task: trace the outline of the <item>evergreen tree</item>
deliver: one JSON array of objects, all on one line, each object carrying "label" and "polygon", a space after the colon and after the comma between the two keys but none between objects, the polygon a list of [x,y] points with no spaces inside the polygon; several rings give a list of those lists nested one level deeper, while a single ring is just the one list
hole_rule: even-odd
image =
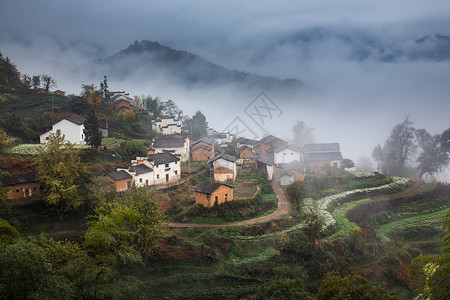
[{"label": "evergreen tree", "polygon": [[99,128],[99,125],[97,117],[95,112],[92,108],[89,112],[88,116],[84,124],[84,128],[83,132],[85,136],[85,139],[86,143],[96,149],[101,145],[102,139],[102,134]]}]

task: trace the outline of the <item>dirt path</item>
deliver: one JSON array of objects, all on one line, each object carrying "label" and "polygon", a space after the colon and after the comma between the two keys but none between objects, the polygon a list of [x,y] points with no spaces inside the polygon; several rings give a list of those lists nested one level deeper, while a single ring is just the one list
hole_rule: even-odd
[{"label": "dirt path", "polygon": [[237,226],[243,226],[256,224],[265,222],[273,220],[280,218],[284,216],[289,212],[290,208],[290,203],[286,198],[279,184],[273,183],[273,189],[278,200],[278,206],[275,212],[265,216],[253,219],[242,221],[229,223],[215,224],[208,224],[186,223],[169,223],[168,226],[172,228],[203,227],[201,228],[214,227]]}]

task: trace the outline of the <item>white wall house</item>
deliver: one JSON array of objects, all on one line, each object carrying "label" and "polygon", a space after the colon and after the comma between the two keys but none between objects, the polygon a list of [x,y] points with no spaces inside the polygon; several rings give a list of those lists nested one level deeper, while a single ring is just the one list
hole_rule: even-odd
[{"label": "white wall house", "polygon": [[217,155],[209,160],[208,163],[211,167],[211,171],[214,176],[214,180],[223,182],[224,181],[231,180],[235,181],[236,179],[237,173],[236,158],[233,156],[222,153],[222,154]]},{"label": "white wall house", "polygon": [[274,159],[274,163],[277,165],[282,164],[286,164],[295,161],[302,161],[302,156],[300,150],[298,150],[290,146],[285,145],[281,147],[273,149]]},{"label": "white wall house", "polygon": [[40,136],[40,143],[45,144],[43,143],[48,143],[48,138],[50,134],[55,133],[59,129],[63,135],[64,134],[66,140],[71,143],[75,144],[82,145],[86,144],[83,129],[84,131],[84,126],[85,118],[77,115],[72,115],[74,116],[67,117],[53,125],[51,130],[41,135]]},{"label": "white wall house", "polygon": [[178,121],[178,120],[173,117],[169,116],[159,116],[157,119],[152,121],[152,130],[158,133],[165,135],[177,134],[181,134],[181,126]]},{"label": "white wall house", "polygon": [[153,174],[153,169],[150,167],[144,164],[138,164],[140,165],[131,166],[127,169],[117,169],[117,171],[123,170],[130,174],[133,178],[132,182],[133,181],[137,187],[141,187],[150,186],[154,185]]},{"label": "white wall house", "polygon": [[158,137],[154,139],[152,147],[153,147],[154,153],[158,153],[169,152],[180,158],[181,162],[185,162],[189,160],[190,148],[189,138],[168,138]]}]

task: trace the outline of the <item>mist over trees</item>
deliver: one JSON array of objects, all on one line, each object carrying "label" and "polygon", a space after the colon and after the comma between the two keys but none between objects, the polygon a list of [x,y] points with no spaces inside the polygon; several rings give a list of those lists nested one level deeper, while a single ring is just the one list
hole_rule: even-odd
[{"label": "mist over trees", "polygon": [[383,148],[379,145],[375,147],[372,153],[372,157],[377,163],[378,169],[387,174],[393,175],[406,176],[432,177],[442,173],[448,166],[450,162],[450,128],[441,133],[430,134],[426,129],[417,129],[413,127],[414,123],[407,114],[404,120],[393,128],[390,135],[386,141]]},{"label": "mist over trees", "polygon": [[300,146],[302,146],[306,144],[314,143],[315,142],[313,134],[314,128],[307,126],[305,122],[297,120],[297,122],[293,127],[293,135],[294,133],[293,140],[293,144]]}]

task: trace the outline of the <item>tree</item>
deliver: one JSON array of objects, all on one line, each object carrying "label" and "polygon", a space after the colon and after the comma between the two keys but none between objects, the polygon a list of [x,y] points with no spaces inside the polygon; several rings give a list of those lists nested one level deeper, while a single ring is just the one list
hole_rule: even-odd
[{"label": "tree", "polygon": [[349,275],[342,278],[337,272],[328,272],[325,276],[316,295],[317,300],[349,300],[353,299],[368,300],[376,299],[391,300],[399,299],[391,295],[387,291],[379,287],[373,287],[369,285],[366,279],[358,275]]},{"label": "tree", "polygon": [[307,126],[305,122],[301,121],[297,121],[293,128],[294,137],[293,138],[293,143],[299,146],[302,146],[306,144],[314,143],[313,131],[314,129],[310,127]]},{"label": "tree", "polygon": [[49,205],[57,206],[60,213],[77,209],[83,202],[83,197],[82,193],[84,190],[85,184],[88,179],[88,174],[84,166],[80,161],[78,152],[74,148],[74,144],[64,142],[65,137],[59,130],[55,133],[50,135],[48,144],[41,148],[37,161],[39,173],[39,178],[44,186],[45,202]]},{"label": "tree", "polygon": [[200,112],[202,111],[197,111],[194,116],[186,121],[184,127],[185,125],[185,131],[186,129],[189,133],[192,139],[196,140],[201,138],[207,135],[208,122],[207,124],[206,119],[206,117]]},{"label": "tree", "polygon": [[20,240],[15,243],[0,248],[0,298],[5,299],[70,299],[72,291],[68,280],[54,272],[50,263],[47,262],[43,249],[37,245],[31,242]]},{"label": "tree", "polygon": [[168,116],[171,116],[179,120],[182,115],[183,111],[178,107],[174,101],[170,100],[164,102],[164,106],[163,113]]},{"label": "tree", "polygon": [[373,164],[369,157],[363,156],[362,156],[358,158],[358,159],[355,166],[356,170],[358,170],[366,172],[372,172],[373,170]]},{"label": "tree", "polygon": [[132,103],[135,108],[136,111],[139,111],[143,109],[144,108],[143,106],[143,102],[141,97],[136,95],[133,98],[133,103]]},{"label": "tree", "polygon": [[341,168],[346,169],[352,168],[356,165],[354,163],[351,159],[345,158],[342,160],[341,167]]},{"label": "tree", "polygon": [[155,118],[159,116],[162,112],[164,108],[163,102],[161,101],[159,97],[153,98],[150,96],[148,96],[142,99],[143,101],[144,107],[146,110],[148,112]]},{"label": "tree", "polygon": [[98,91],[94,85],[94,84],[89,85],[85,84],[82,84],[82,91],[80,95],[80,96],[86,100],[89,104],[97,106],[101,104],[103,100],[102,101],[101,93],[99,90]]},{"label": "tree", "polygon": [[321,228],[322,230],[322,225],[320,221],[319,216],[311,207],[307,212],[305,212],[303,216],[304,222],[306,225],[304,228],[304,230],[307,235],[310,242],[310,243],[314,243],[316,239],[320,236]]},{"label": "tree", "polygon": [[417,158],[419,177],[436,175],[442,172],[445,168],[450,163],[450,159],[449,152],[444,148],[446,148],[445,144],[442,144],[443,140],[441,135],[438,134],[432,135],[424,129],[420,129],[416,131],[416,136],[419,146],[421,150]]},{"label": "tree", "polygon": [[99,128],[99,125],[97,117],[95,111],[91,109],[85,122],[83,132],[85,136],[85,139],[86,143],[96,149],[101,145],[102,139],[102,133]]},{"label": "tree", "polygon": [[34,75],[32,76],[32,80],[31,82],[32,86],[34,89],[38,89],[40,87],[41,83],[40,75]]},{"label": "tree", "polygon": [[23,74],[22,77],[22,82],[24,86],[25,89],[30,89],[31,87],[32,79],[29,75]]},{"label": "tree", "polygon": [[285,278],[270,282],[267,286],[263,288],[262,293],[264,296],[264,298],[275,299],[287,299],[285,300],[294,299],[308,299],[308,293],[304,289],[304,284],[302,279],[294,278],[295,279]]},{"label": "tree", "polygon": [[414,142],[415,134],[415,130],[412,126],[413,122],[410,120],[409,115],[406,115],[404,121],[393,128],[389,137],[385,143],[383,150],[384,155],[383,170],[386,173],[393,175],[407,175],[407,162],[411,160],[416,151],[417,146]]},{"label": "tree", "polygon": [[110,93],[108,89],[107,78],[107,77],[105,74],[103,82],[100,83],[100,95],[102,99],[105,104],[110,104]]},{"label": "tree", "polygon": [[305,186],[302,182],[298,181],[294,181],[294,182],[288,185],[286,189],[286,192],[289,199],[291,203],[295,203],[297,212],[301,211],[300,210],[300,204],[303,198],[303,195]]},{"label": "tree", "polygon": [[382,149],[380,145],[378,144],[374,149],[372,153],[372,158],[376,161],[377,165],[377,171],[380,172],[381,163],[382,163],[384,158],[384,154]]},{"label": "tree", "polygon": [[46,74],[42,75],[41,76],[41,81],[43,85],[43,87],[46,93],[48,93],[51,87],[52,88],[56,88],[56,81],[49,75],[44,75]]}]

